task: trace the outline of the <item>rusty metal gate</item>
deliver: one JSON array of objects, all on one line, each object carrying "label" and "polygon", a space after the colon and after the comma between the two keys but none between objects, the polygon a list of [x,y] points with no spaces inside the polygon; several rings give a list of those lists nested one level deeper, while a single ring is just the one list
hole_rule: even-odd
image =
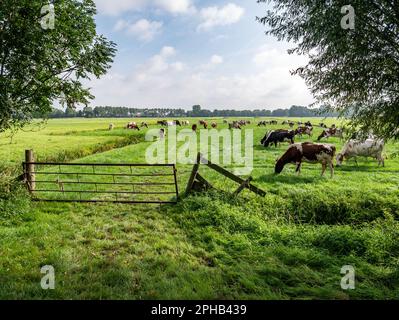
[{"label": "rusty metal gate", "polygon": [[27,154],[27,161],[23,162],[24,176],[27,187],[34,201],[57,202],[78,202],[91,203],[102,202],[136,204],[176,204],[179,195],[176,166],[172,164],[121,164],[99,163],[58,163],[29,161],[29,157]]}]

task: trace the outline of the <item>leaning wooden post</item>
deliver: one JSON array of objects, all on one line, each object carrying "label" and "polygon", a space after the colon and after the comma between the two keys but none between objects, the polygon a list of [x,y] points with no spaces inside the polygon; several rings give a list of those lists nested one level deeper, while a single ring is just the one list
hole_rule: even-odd
[{"label": "leaning wooden post", "polygon": [[201,153],[198,153],[196,161],[193,167],[192,173],[191,173],[186,189],[186,196],[191,191],[193,184],[198,172],[202,156]]},{"label": "leaning wooden post", "polygon": [[35,166],[33,163],[35,162],[33,150],[26,150],[25,153],[25,161],[26,173],[26,177],[29,189],[31,193],[36,190],[35,189]]}]

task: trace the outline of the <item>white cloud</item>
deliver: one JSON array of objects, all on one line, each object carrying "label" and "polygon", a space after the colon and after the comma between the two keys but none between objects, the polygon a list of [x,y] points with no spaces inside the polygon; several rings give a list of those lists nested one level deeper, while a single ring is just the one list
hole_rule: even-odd
[{"label": "white cloud", "polygon": [[95,0],[99,13],[107,15],[119,15],[128,11],[137,11],[142,10],[147,7],[155,9],[160,10],[174,14],[183,14],[193,12],[195,11],[195,7],[192,4],[192,0],[119,0],[115,1],[107,0]]},{"label": "white cloud", "polygon": [[[203,68],[199,65],[188,65],[176,60],[177,52],[173,47],[164,47],[161,51],[136,68],[128,75],[124,75],[112,73],[104,78],[95,81],[90,84],[96,97],[95,103],[99,105],[117,105],[149,107],[190,107],[198,103],[207,108],[264,108],[287,107],[293,104],[307,105],[313,102],[312,97],[302,79],[291,75],[289,71],[303,64],[303,58],[288,56],[285,49],[261,47],[253,56],[253,66],[249,62],[247,70],[230,75],[221,75],[212,68]],[[217,57],[214,61],[221,61]]]},{"label": "white cloud", "polygon": [[236,23],[241,19],[245,12],[244,8],[232,3],[229,3],[223,7],[219,7],[215,6],[205,8],[200,11],[200,17],[202,22],[200,24],[197,29],[199,31],[212,29],[213,27],[230,25]]},{"label": "white cloud", "polygon": [[137,69],[137,73],[140,79],[147,79],[151,76],[158,75],[163,75],[163,73],[172,70],[176,71],[180,71],[184,69],[184,64],[178,61],[170,62],[171,58],[176,55],[176,50],[174,47],[166,46],[161,49],[159,54],[155,55]]},{"label": "white cloud", "polygon": [[133,36],[143,41],[151,41],[158,34],[162,31],[163,22],[151,21],[144,19],[139,20],[134,23],[130,23],[122,19],[115,24],[114,31],[125,31],[129,35]]},{"label": "white cloud", "polygon": [[176,49],[174,47],[168,46],[164,46],[166,47],[163,47],[160,53],[161,56],[167,58],[175,55],[176,53]]},{"label": "white cloud", "polygon": [[216,65],[219,64],[223,63],[224,61],[223,57],[222,57],[218,55],[213,55],[211,58],[211,63]]},{"label": "white cloud", "polygon": [[196,10],[194,6],[192,5],[191,0],[155,0],[155,4],[160,8],[168,12],[176,14],[183,13],[195,12]]}]

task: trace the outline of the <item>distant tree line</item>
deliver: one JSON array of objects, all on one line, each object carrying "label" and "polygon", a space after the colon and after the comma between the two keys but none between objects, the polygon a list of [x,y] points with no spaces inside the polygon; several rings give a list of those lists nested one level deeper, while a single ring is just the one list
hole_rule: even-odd
[{"label": "distant tree line", "polygon": [[[302,106],[292,106],[288,109],[266,110],[223,110],[215,109],[214,111],[203,109],[198,105],[194,105],[191,110],[162,108],[146,109],[123,107],[99,106],[93,107],[86,107],[81,110],[76,110],[73,108],[66,108],[65,111],[56,108],[46,117],[50,118],[72,118],[76,117],[93,118],[135,118],[139,117],[148,118],[203,117],[205,118],[210,117],[334,117],[338,115],[337,113],[326,112],[323,108],[316,109],[312,109]],[[41,115],[37,115],[37,118],[41,118]]]}]

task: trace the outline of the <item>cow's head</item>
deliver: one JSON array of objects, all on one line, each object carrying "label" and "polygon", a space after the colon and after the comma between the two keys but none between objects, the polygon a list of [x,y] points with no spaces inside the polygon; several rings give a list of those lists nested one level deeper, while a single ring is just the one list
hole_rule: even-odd
[{"label": "cow's head", "polygon": [[319,137],[318,136],[317,141],[319,141],[323,138],[327,136],[327,135],[326,131],[323,131]]},{"label": "cow's head", "polygon": [[265,146],[265,143],[267,139],[268,134],[267,134],[262,138],[261,143],[261,145]]},{"label": "cow's head", "polygon": [[339,153],[336,157],[337,166],[341,166],[344,160],[344,155],[341,153]]},{"label": "cow's head", "polygon": [[285,165],[282,159],[283,158],[281,158],[277,160],[275,166],[275,174],[280,174],[282,171]]}]

